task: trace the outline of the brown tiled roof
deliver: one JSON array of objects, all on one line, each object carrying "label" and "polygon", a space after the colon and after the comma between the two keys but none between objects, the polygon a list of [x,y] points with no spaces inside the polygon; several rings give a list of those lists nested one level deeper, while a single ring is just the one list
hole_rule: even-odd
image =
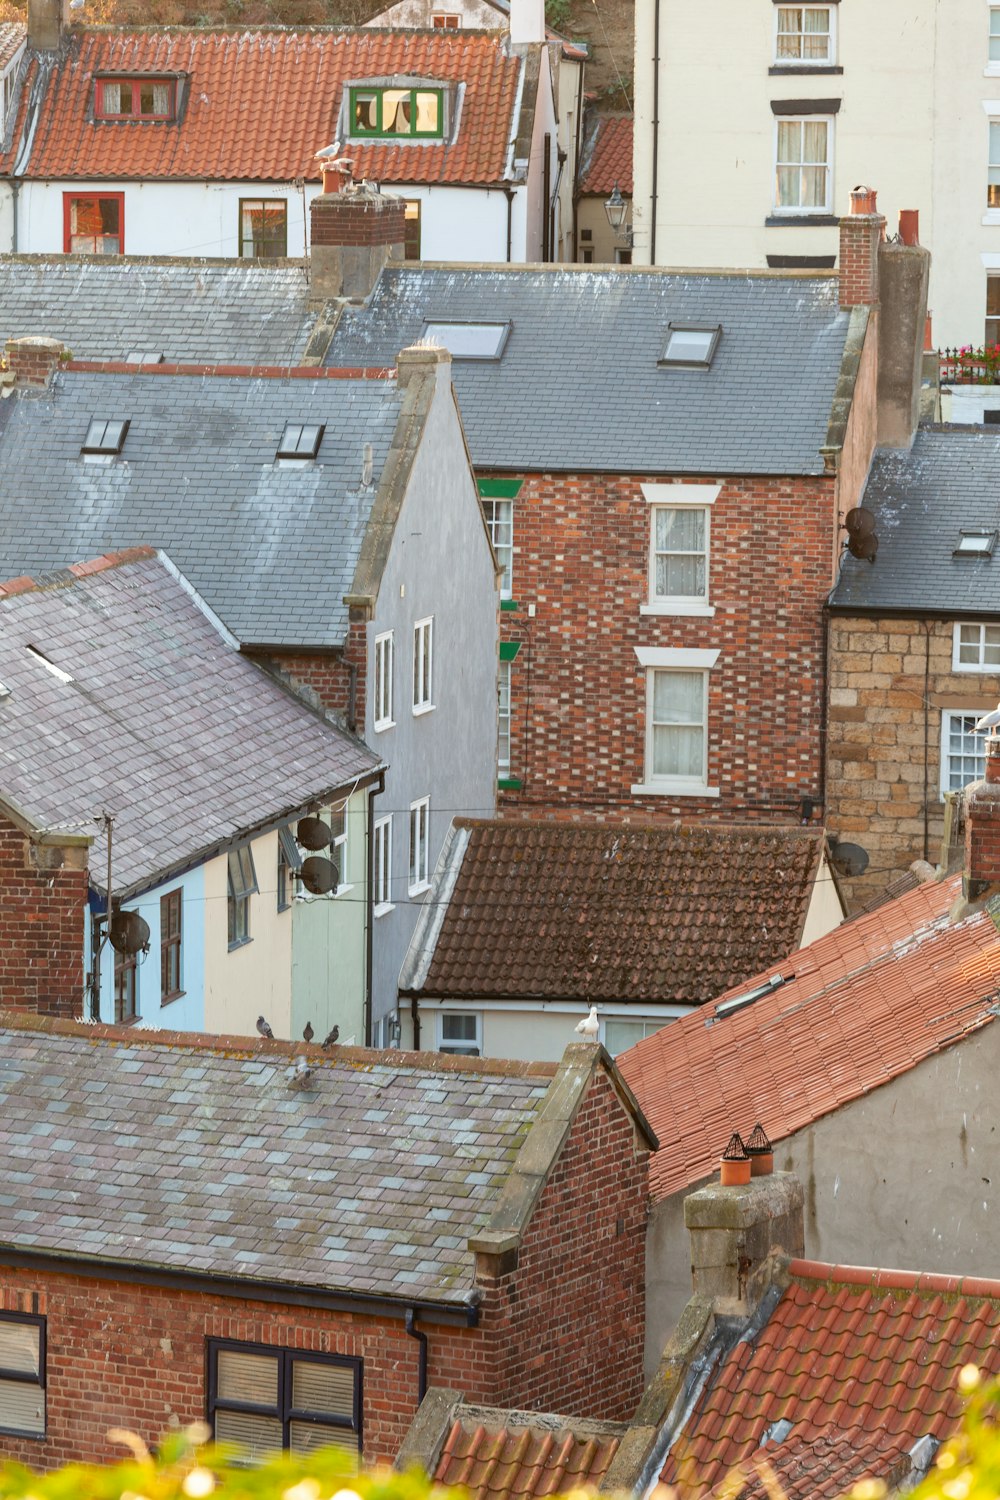
[{"label": "brown tiled roof", "polygon": [[584,158],[581,166],[579,192],[583,195],[608,196],[617,184],[623,196],[630,197],[633,191],[633,119],[631,115],[598,115],[591,125],[591,132],[584,148]]},{"label": "brown tiled roof", "polygon": [[[335,140],[345,83],[405,76],[465,85],[456,142],[345,143],[355,175],[385,183],[487,183],[504,178],[523,61],[509,52],[504,34],[442,30],[315,29],[309,30],[214,30],[157,28],[138,32],[97,29],[72,33],[67,51],[51,71],[24,175],[33,178],[287,181],[319,178],[315,153]],[[184,102],[178,123],[94,122],[93,116],[94,77],[104,71],[129,74],[173,73],[186,77]],[[36,82],[37,62],[31,61],[23,92],[25,99]],[[16,149],[2,163],[10,171]]]},{"label": "brown tiled roof", "polygon": [[426,915],[417,929],[401,979],[401,991],[445,998],[543,998],[700,1004],[794,950],[800,940],[821,850],[821,833],[798,829],[761,827],[727,828],[704,825],[649,826],[457,819],[436,874]]},{"label": "brown tiled roof", "polygon": [[[669,1453],[661,1477],[684,1493],[712,1493],[735,1465],[752,1474],[754,1457],[780,1462],[791,1500],[825,1500],[843,1493],[854,1453],[863,1474],[883,1474],[923,1437],[941,1440],[949,1435],[964,1405],[956,1381],[962,1366],[972,1362],[994,1375],[1000,1367],[1000,1281],[843,1267],[795,1259],[788,1264],[790,1283],[760,1332],[733,1345]],[[760,1450],[761,1439],[780,1422],[791,1423],[785,1456],[779,1439]]]},{"label": "brown tiled roof", "polygon": [[786,982],[745,1007],[706,1026],[704,1013],[685,1017],[622,1054],[616,1061],[661,1142],[649,1170],[653,1198],[664,1198],[709,1176],[732,1130],[732,1122],[761,1120],[772,1141],[778,1141],[912,1068],[932,1054],[943,1050],[994,1020],[1000,970],[1000,937],[985,912],[952,925],[948,912],[962,888],[958,877],[941,883],[927,882],[903,897],[837,929],[732,992],[745,993],[777,971]]},{"label": "brown tiled roof", "polygon": [[739,1495],[732,1494],[729,1500],[773,1500],[778,1493],[785,1500],[819,1500],[820,1496],[834,1497],[847,1495],[855,1484],[864,1479],[881,1479],[892,1490],[913,1471],[907,1448],[900,1440],[880,1433],[834,1430],[799,1440],[792,1436],[779,1445],[768,1444],[740,1462],[747,1481]]},{"label": "brown tiled roof", "polygon": [[438,1484],[466,1488],[475,1500],[530,1500],[586,1486],[595,1488],[606,1473],[619,1446],[625,1427],[524,1412],[498,1411],[462,1405],[457,1409],[433,1476]]},{"label": "brown tiled roof", "polygon": [[0,23],[0,69],[5,68],[15,56],[26,40],[26,29],[23,24],[15,22]]}]

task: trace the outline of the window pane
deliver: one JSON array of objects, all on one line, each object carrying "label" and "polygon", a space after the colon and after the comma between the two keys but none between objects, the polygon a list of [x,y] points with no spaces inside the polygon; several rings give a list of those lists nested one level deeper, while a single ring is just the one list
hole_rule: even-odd
[{"label": "window pane", "polygon": [[170,86],[166,83],[157,83],[152,86],[152,112],[159,115],[167,115],[170,110]]},{"label": "window pane", "polygon": [[370,92],[359,92],[354,95],[354,121],[355,129],[364,132],[376,131],[378,127],[378,97],[375,91]]},{"label": "window pane", "polygon": [[385,89],[382,95],[382,131],[386,134],[410,134],[412,127],[412,105],[411,92],[406,90]]},{"label": "window pane", "polygon": [[416,118],[416,128],[418,133],[437,134],[441,132],[440,115],[440,100],[437,92],[418,92],[416,96],[417,113]]},{"label": "window pane", "polygon": [[133,110],[133,85],[130,83],[119,83],[120,107],[118,112],[126,114],[131,114]]},{"label": "window pane", "polygon": [[433,340],[449,350],[454,358],[496,358],[501,350],[507,333],[507,323],[451,323],[427,321],[424,326],[424,337]]},{"label": "window pane", "polygon": [[276,1417],[268,1417],[256,1414],[240,1413],[218,1409],[215,1413],[215,1438],[220,1443],[231,1443],[239,1446],[244,1457],[252,1461],[261,1461],[270,1455],[281,1451],[283,1436],[281,1420]]},{"label": "window pane", "polygon": [[703,774],[703,731],[699,728],[657,727],[653,731],[653,771],[656,776],[674,776],[700,780]]},{"label": "window pane", "polygon": [[354,1367],[313,1363],[297,1359],[293,1362],[292,1381],[292,1406],[295,1411],[337,1416],[353,1420],[354,1408]]},{"label": "window pane", "polygon": [[803,160],[807,163],[827,163],[827,139],[828,127],[826,121],[809,121],[804,124],[803,131]]},{"label": "window pane", "polygon": [[451,1014],[442,1014],[442,1038],[449,1041],[475,1041],[477,1036],[477,1016],[473,1015]]},{"label": "window pane", "polygon": [[671,509],[659,507],[656,511],[657,550],[667,552],[698,552],[704,550],[705,532],[705,511],[694,509]]},{"label": "window pane", "polygon": [[0,1426],[31,1434],[43,1434],[45,1426],[45,1394],[38,1385],[0,1379]]},{"label": "window pane", "polygon": [[802,129],[800,121],[779,120],[778,127],[778,163],[797,163],[801,160],[802,144]]},{"label": "window pane", "polygon": [[654,674],[654,723],[701,724],[704,704],[704,679],[702,673],[659,671]]},{"label": "window pane", "polygon": [[986,626],[984,630],[984,640],[983,657],[985,665],[1000,665],[1000,628]]},{"label": "window pane", "polygon": [[320,1424],[292,1421],[290,1425],[289,1434],[290,1452],[298,1454],[308,1453],[318,1448],[329,1446],[334,1446],[342,1449],[356,1458],[358,1453],[358,1439],[356,1433],[340,1428],[336,1428]]},{"label": "window pane", "polygon": [[2,1321],[0,1325],[0,1368],[7,1371],[35,1375],[39,1374],[40,1330],[36,1325]]},{"label": "window pane", "polygon": [[104,82],[102,88],[103,113],[112,115],[121,113],[122,105],[122,89],[120,83]]},{"label": "window pane", "polygon": [[669,360],[687,360],[702,361],[707,360],[717,330],[672,329],[670,333],[664,357]]},{"label": "window pane", "polygon": [[278,1399],[278,1359],[269,1355],[256,1355],[219,1349],[217,1357],[217,1393],[220,1398],[277,1408]]},{"label": "window pane", "polygon": [[508,660],[499,663],[498,692],[498,767],[502,772],[510,769],[511,692],[511,664]]}]

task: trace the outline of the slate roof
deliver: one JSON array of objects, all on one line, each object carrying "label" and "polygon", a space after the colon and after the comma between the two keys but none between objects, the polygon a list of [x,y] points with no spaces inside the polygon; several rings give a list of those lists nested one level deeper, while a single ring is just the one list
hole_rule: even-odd
[{"label": "slate roof", "polygon": [[[0,463],[6,480],[0,491],[0,578],[32,574],[126,547],[148,544],[162,548],[242,644],[323,646],[342,644],[348,623],[343,598],[348,591],[400,407],[395,383],[372,379],[288,378],[71,370],[57,372],[47,393],[24,392],[0,404]],[[326,430],[316,464],[278,468],[274,456],[286,421],[325,423]],[[131,422],[120,461],[88,463],[79,450],[94,416],[128,418]],[[360,486],[365,443],[373,444],[374,483],[367,491]]]},{"label": "slate roof", "polygon": [[[453,375],[473,463],[480,469],[739,474],[822,474],[822,455],[850,319],[839,308],[836,278],[764,273],[720,274],[595,267],[451,267],[430,265],[385,268],[365,307],[345,307],[326,358],[333,365],[392,363],[398,350],[422,335],[426,320],[510,320],[511,329],[499,361],[455,360]],[[720,323],[723,331],[710,369],[659,368],[670,320]]]},{"label": "slate roof", "polygon": [[[33,58],[27,65],[14,147],[0,161],[0,171],[12,171],[22,136],[27,143],[17,169],[28,178],[124,180],[147,179],[313,182],[320,178],[315,153],[343,135],[339,113],[346,84],[390,80],[403,76],[464,87],[455,142],[348,143],[356,177],[383,183],[477,184],[499,182],[507,175],[509,149],[516,129],[523,58],[512,54],[504,33],[440,30],[154,28],[147,30],[73,29],[59,60]],[[178,122],[101,122],[93,119],[94,77],[103,72],[123,74],[175,74],[186,80]]]},{"label": "slate roof", "polygon": [[0,348],[9,339],[37,334],[57,338],[79,359],[124,361],[131,352],[160,354],[167,363],[300,365],[316,315],[308,308],[309,288],[305,265],[273,264],[262,266],[247,260],[228,261],[151,259],[92,256],[4,256],[0,257]]},{"label": "slate roof", "polygon": [[463,1487],[476,1500],[529,1500],[585,1487],[596,1488],[610,1466],[625,1431],[624,1426],[526,1412],[502,1411],[463,1404],[458,1408],[443,1445],[433,1478],[439,1485]]},{"label": "slate roof", "polygon": [[728,828],[705,824],[654,826],[459,819],[447,840],[400,977],[400,993],[464,999],[541,998],[700,1004],[769,963],[782,961],[800,942],[821,851],[821,833],[797,829],[760,827]]},{"label": "slate roof", "polygon": [[761,1121],[775,1143],[912,1068],[994,1021],[999,998],[1000,937],[990,917],[982,911],[952,925],[948,912],[961,890],[960,876],[938,883],[931,881],[868,915],[859,916],[735,988],[732,995],[744,993],[776,974],[786,982],[747,1006],[706,1026],[704,1013],[686,1016],[618,1056],[617,1063],[661,1143],[650,1164],[650,1189],[656,1200],[686,1189],[711,1175],[731,1133],[733,1121]]},{"label": "slate roof", "polygon": [[316,1073],[308,1090],[289,1089],[285,1072],[303,1044],[250,1044],[239,1038],[195,1038],[0,1016],[0,1147],[6,1167],[0,1201],[0,1244],[62,1255],[103,1257],[131,1264],[463,1305],[473,1288],[474,1260],[466,1241],[486,1223],[556,1069],[537,1064],[485,1064],[401,1053],[307,1050]]},{"label": "slate roof", "polygon": [[[155,884],[157,875],[188,864],[250,828],[299,811],[312,800],[373,772],[380,761],[361,744],[313,712],[237,651],[163,562],[148,550],[121,559],[102,559],[32,583],[24,578],[0,588],[0,681],[8,691],[0,697],[0,798],[10,799],[38,830],[58,826],[96,835],[94,817],[106,809],[115,815],[112,880],[119,893]],[[104,889],[104,835],[99,836],[91,853],[91,883]],[[64,682],[27,649],[29,645],[73,680]]]},{"label": "slate roof", "polygon": [[[796,1259],[788,1264],[789,1285],[761,1328],[738,1339],[702,1393],[664,1465],[661,1478],[685,1495],[712,1493],[736,1464],[752,1472],[752,1459],[777,1460],[792,1484],[791,1499],[830,1500],[844,1492],[844,1477],[881,1476],[923,1437],[942,1440],[951,1434],[964,1407],[957,1376],[967,1362],[994,1373],[1000,1363],[1000,1281],[843,1267]],[[780,1441],[758,1448],[765,1433],[781,1420],[792,1423],[786,1462]],[[693,1478],[682,1475],[681,1452]],[[832,1472],[823,1474],[824,1456]],[[853,1448],[858,1466],[849,1462]]]},{"label": "slate roof", "polygon": [[629,115],[605,115],[595,115],[589,125],[583,148],[578,190],[581,195],[609,196],[617,183],[622,194],[628,198],[633,192],[633,117]]},{"label": "slate roof", "polygon": [[1000,430],[994,427],[939,426],[919,427],[911,449],[876,452],[862,503],[874,513],[879,549],[874,565],[845,553],[841,578],[830,599],[834,609],[867,613],[882,610],[905,610],[920,616],[932,613],[998,615],[1000,611],[1000,547],[991,558],[953,556],[963,526],[1000,530]]}]

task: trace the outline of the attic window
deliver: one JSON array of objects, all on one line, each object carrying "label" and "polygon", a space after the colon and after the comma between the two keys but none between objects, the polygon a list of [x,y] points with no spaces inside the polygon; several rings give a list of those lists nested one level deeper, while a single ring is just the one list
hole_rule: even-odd
[{"label": "attic window", "polygon": [[471,322],[442,320],[424,322],[423,339],[433,340],[448,349],[454,359],[473,360],[499,360],[501,356],[511,329],[511,322]]},{"label": "attic window", "polygon": [[84,454],[117,455],[121,453],[129,425],[129,420],[92,419],[81,451]]},{"label": "attic window", "polygon": [[48,670],[54,676],[64,683],[69,684],[74,681],[72,676],[53,662],[37,648],[29,644],[25,648],[31,657]]},{"label": "attic window", "polygon": [[157,365],[163,362],[164,357],[162,352],[146,352],[133,350],[128,352],[126,356],[126,363],[140,366]]},{"label": "attic window", "polygon": [[668,326],[668,336],[665,351],[659,362],[659,366],[710,367],[722,331],[720,324],[678,324],[671,322]]},{"label": "attic window", "polygon": [[954,548],[954,556],[991,557],[997,540],[997,533],[996,529],[974,528],[961,528],[958,545]]},{"label": "attic window", "polygon": [[350,106],[349,129],[353,137],[378,137],[396,139],[442,138],[444,134],[444,90],[440,88],[384,87],[359,87],[350,89]]},{"label": "attic window", "polygon": [[304,424],[286,423],[276,454],[277,459],[308,460],[316,458],[325,428],[324,424]]},{"label": "attic window", "polygon": [[162,121],[176,119],[176,81],[172,79],[141,77],[97,79],[95,83],[95,118],[99,120],[139,120]]}]

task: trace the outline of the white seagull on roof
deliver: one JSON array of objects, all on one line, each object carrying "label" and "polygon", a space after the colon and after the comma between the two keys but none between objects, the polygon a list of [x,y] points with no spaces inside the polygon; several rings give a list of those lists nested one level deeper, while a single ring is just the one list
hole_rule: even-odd
[{"label": "white seagull on roof", "polygon": [[998,707],[980,718],[975,725],[975,732],[984,732],[997,729],[1000,724],[1000,704]]},{"label": "white seagull on roof", "polygon": [[599,1034],[600,1024],[598,1019],[596,1006],[592,1004],[589,1015],[576,1024],[575,1031],[588,1041],[596,1042]]}]

